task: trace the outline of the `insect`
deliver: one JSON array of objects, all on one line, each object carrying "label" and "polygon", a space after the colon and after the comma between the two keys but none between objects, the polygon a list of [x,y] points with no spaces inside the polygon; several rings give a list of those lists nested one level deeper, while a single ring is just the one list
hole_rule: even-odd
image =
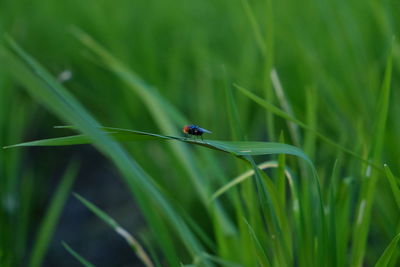
[{"label": "insect", "polygon": [[212,132],[195,125],[188,125],[183,127],[183,133],[190,135],[196,136],[200,136],[202,140],[203,140],[202,136],[204,132],[205,133],[212,133]]}]

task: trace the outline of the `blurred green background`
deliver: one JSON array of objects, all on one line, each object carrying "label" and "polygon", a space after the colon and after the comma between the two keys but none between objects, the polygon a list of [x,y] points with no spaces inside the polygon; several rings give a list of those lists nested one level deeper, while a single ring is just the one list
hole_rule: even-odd
[{"label": "blurred green background", "polygon": [[[310,132],[301,130],[297,140],[291,133],[285,120],[264,109],[236,90],[232,84],[240,85],[306,123],[334,141],[365,158],[373,159],[369,151],[382,141],[382,154],[373,160],[381,169],[385,162],[396,176],[400,171],[400,93],[399,88],[400,47],[398,41],[392,41],[400,32],[400,2],[395,0],[312,0],[296,1],[290,0],[208,1],[178,0],[52,1],[0,0],[0,33],[9,35],[56,77],[71,72],[71,77],[62,83],[102,125],[172,135],[179,133],[182,126],[177,120],[166,126],[155,110],[164,109],[136,92],[73,33],[78,29],[88,34],[161,96],[163,100],[185,116],[186,124],[197,124],[212,131],[206,138],[221,140],[250,140],[278,142],[281,132],[286,142],[300,147],[311,159],[319,174],[324,199],[328,202],[330,189],[336,182],[337,215],[342,204],[347,208],[342,222],[348,231],[339,235],[344,238],[337,249],[343,252],[336,264],[344,263],[357,266],[352,256],[357,208],[360,206],[367,166],[355,158],[322,141]],[[72,189],[105,211],[125,228],[155,250],[163,266],[170,265],[158,246],[159,239],[151,231],[133,197],[112,163],[89,145],[56,148],[19,148],[0,151],[0,266],[32,266],[31,256],[41,222],[64,175],[73,167],[77,172]],[[219,239],[213,219],[190,177],[199,175],[211,193],[246,169],[232,157],[213,151],[190,147],[186,150],[197,167],[189,170],[170,143],[151,141],[124,144],[132,157],[154,180],[172,203],[177,203],[211,240]],[[68,193],[43,261],[43,266],[71,266],[78,264],[61,245],[62,239],[97,266],[143,266],[121,238]],[[0,145],[4,146],[31,140],[68,135],[71,131],[52,127],[65,123],[28,94],[18,80],[12,77],[12,68],[0,61]],[[366,266],[372,266],[399,230],[399,210],[384,173],[378,173],[363,261]],[[388,113],[384,135],[374,140],[380,107],[379,102],[386,63],[392,50],[393,66]],[[218,248],[208,252],[247,267],[252,262]],[[182,263],[189,264],[193,259],[177,238],[175,250]],[[286,163],[302,180],[309,179],[295,159],[290,157]],[[227,213],[235,217],[235,203],[224,198]],[[234,118],[226,93],[232,92],[237,113]],[[283,92],[272,82],[270,73],[277,73]],[[339,160],[335,176],[332,171],[335,160]],[[352,185],[340,192],[343,181]],[[257,157],[257,162],[278,157]],[[397,258],[390,263],[396,266]]]}]

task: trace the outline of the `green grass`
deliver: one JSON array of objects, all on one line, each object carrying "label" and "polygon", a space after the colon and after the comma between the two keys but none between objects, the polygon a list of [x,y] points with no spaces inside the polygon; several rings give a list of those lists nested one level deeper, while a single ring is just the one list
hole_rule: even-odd
[{"label": "green grass", "polygon": [[[91,224],[95,227],[105,222],[134,248],[131,252],[149,266],[371,266],[397,266],[399,262],[399,220],[400,96],[399,91],[400,45],[394,37],[399,35],[400,7],[396,1],[274,1],[270,0],[210,1],[169,0],[165,1],[70,1],[63,3],[44,0],[33,5],[18,0],[0,2],[0,147],[8,147],[0,151],[0,266],[46,265],[46,258],[64,239],[54,234],[74,180],[74,167],[68,168],[53,194],[48,180],[63,161],[62,146],[76,145],[72,149],[79,153],[86,144],[91,145],[115,167],[132,203],[138,206],[145,222],[143,227],[134,229],[125,224],[135,219],[129,209],[104,211],[87,200],[85,195],[77,196],[81,203],[98,216]],[[182,138],[181,127],[192,122],[213,131],[203,141]],[[60,262],[73,256],[85,266],[101,265],[97,260],[63,243],[65,250]],[[95,238],[78,240],[83,245],[106,246],[105,241]],[[61,83],[56,77],[65,69],[72,70],[72,78]],[[119,199],[118,191],[106,195],[114,200]],[[87,160],[80,157],[78,166]],[[125,256],[109,254],[108,258]],[[68,233],[75,233],[71,225]]]},{"label": "green grass", "polygon": [[91,267],[95,266],[86,260],[82,257],[67,244],[64,242],[62,242],[62,244],[67,251],[82,264],[82,265],[87,267]]},{"label": "green grass", "polygon": [[90,210],[98,216],[102,220],[110,226],[113,230],[124,238],[142,262],[146,267],[150,267],[154,266],[151,260],[142,247],[138,241],[128,232],[118,224],[115,220],[110,217],[104,212],[94,205],[79,195],[75,193],[75,197]]},{"label": "green grass", "polygon": [[52,235],[59,219],[63,207],[69,194],[74,181],[76,176],[77,169],[76,165],[71,164],[56,191],[46,214],[40,227],[35,241],[35,245],[32,250],[29,262],[29,266],[41,266],[43,262],[44,256],[50,243]]}]

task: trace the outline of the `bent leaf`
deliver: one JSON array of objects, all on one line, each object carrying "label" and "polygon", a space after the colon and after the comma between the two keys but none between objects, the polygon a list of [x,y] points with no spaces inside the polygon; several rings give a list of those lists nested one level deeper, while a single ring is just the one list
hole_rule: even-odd
[{"label": "bent leaf", "polygon": [[[254,169],[250,169],[245,172],[230,181],[219,189],[211,196],[210,201],[214,200],[226,192],[230,189],[246,180],[254,175]],[[273,161],[269,161],[258,165],[259,170],[264,170],[270,168],[278,168],[279,166],[277,162]],[[291,181],[293,180],[293,176],[288,169],[285,169],[284,172],[290,183],[294,183]]]},{"label": "bent leaf", "polygon": [[[99,128],[106,134],[120,141],[133,141],[156,140],[172,140],[179,141],[201,146],[220,151],[232,154],[236,156],[250,156],[277,154],[287,154],[299,157],[311,164],[311,161],[305,153],[297,147],[286,144],[269,142],[253,141],[242,141],[238,142],[228,141],[202,140],[197,140],[180,137],[169,136],[145,132],[133,130],[105,127]],[[90,144],[90,139],[84,135],[74,135],[71,136],[39,140],[21,143],[5,147],[5,148],[29,146],[62,146],[69,145]],[[66,126],[62,128],[69,128],[74,129],[74,126]]]}]

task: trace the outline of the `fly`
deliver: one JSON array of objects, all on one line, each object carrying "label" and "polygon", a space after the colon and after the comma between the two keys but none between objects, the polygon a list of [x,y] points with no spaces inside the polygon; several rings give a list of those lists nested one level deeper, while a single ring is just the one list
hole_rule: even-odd
[{"label": "fly", "polygon": [[202,137],[203,133],[212,133],[211,131],[207,130],[195,125],[188,125],[183,127],[183,133],[188,134],[186,135],[200,136],[203,141],[203,139]]}]

